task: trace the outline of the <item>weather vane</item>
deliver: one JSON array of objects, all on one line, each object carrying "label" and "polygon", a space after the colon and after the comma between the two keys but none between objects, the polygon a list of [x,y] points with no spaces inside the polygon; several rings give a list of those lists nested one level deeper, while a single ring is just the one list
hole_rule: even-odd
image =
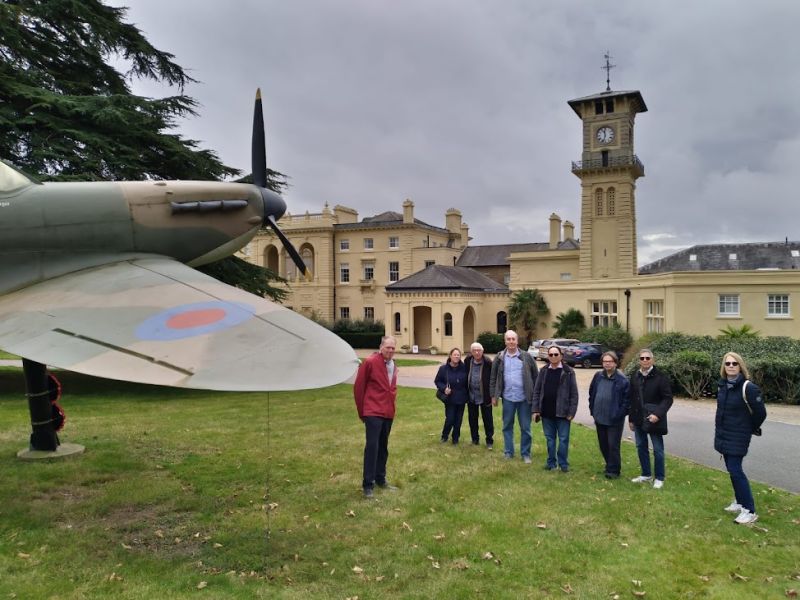
[{"label": "weather vane", "polygon": [[611,91],[610,84],[610,70],[617,66],[610,64],[610,60],[612,57],[609,50],[604,55],[606,62],[605,66],[600,68],[607,71],[607,87],[606,91]]}]

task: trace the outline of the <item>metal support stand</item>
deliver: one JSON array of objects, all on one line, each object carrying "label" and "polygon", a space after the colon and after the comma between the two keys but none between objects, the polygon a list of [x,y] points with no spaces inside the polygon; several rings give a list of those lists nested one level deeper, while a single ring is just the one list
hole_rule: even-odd
[{"label": "metal support stand", "polygon": [[48,385],[46,365],[23,358],[23,364],[29,409],[31,418],[32,432],[30,438],[30,449],[41,451],[55,451],[60,443],[52,424],[52,410]]}]

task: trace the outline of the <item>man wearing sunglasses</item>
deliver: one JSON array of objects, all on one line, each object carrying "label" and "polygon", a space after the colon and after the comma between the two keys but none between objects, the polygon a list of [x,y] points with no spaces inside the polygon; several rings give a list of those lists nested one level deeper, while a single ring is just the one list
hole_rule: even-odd
[{"label": "man wearing sunglasses", "polygon": [[639,351],[639,370],[631,377],[631,404],[629,416],[629,427],[634,433],[638,456],[641,467],[641,475],[632,479],[632,483],[646,483],[653,479],[652,475],[648,443],[648,435],[653,447],[655,478],[652,488],[659,489],[663,487],[665,476],[665,460],[663,436],[667,434],[667,413],[673,402],[670,379],[655,367],[652,350],[646,348]]}]

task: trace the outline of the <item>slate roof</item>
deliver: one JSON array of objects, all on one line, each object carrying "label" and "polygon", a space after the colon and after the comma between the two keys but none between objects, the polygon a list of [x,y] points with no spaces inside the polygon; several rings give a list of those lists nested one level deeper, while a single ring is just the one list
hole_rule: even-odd
[{"label": "slate roof", "polygon": [[[721,271],[771,269],[800,269],[800,242],[788,240],[784,242],[696,245],[645,265],[638,270],[640,275],[674,272],[699,271]],[[696,260],[689,260],[693,255]]]},{"label": "slate roof", "polygon": [[635,96],[635,103],[638,103],[638,112],[645,112],[648,110],[639,90],[617,91],[611,90],[598,93],[587,96],[569,100],[568,103],[580,118],[579,106],[584,102],[611,98],[625,96]]},{"label": "slate roof", "polygon": [[[403,225],[403,215],[393,211],[387,211],[370,217],[364,217],[360,222],[350,223],[335,224],[333,228],[340,229],[378,228],[393,228]],[[431,225],[415,218],[414,224],[443,233],[450,233],[447,229]]]},{"label": "slate roof", "polygon": [[[462,267],[475,267],[506,266],[510,265],[507,258],[511,252],[537,252],[550,250],[548,242],[539,242],[536,243],[504,244],[500,245],[470,246],[464,249],[455,265]],[[562,250],[579,249],[579,243],[571,239],[560,242],[557,249]]]},{"label": "slate roof", "polygon": [[479,272],[467,267],[432,265],[423,270],[386,286],[386,292],[397,291],[438,290],[496,292],[508,292],[508,287],[493,280]]}]

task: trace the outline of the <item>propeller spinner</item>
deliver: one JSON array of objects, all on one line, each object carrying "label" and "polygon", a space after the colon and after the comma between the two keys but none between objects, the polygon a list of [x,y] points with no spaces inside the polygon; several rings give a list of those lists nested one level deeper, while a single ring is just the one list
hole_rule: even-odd
[{"label": "propeller spinner", "polygon": [[263,202],[264,213],[263,222],[271,228],[279,239],[297,267],[302,272],[306,278],[310,280],[312,275],[310,271],[295,248],[278,226],[277,222],[286,211],[286,203],[278,194],[267,188],[267,174],[265,140],[265,131],[260,87],[256,94],[254,112],[252,142],[252,155],[251,153],[253,183],[259,187]]}]

